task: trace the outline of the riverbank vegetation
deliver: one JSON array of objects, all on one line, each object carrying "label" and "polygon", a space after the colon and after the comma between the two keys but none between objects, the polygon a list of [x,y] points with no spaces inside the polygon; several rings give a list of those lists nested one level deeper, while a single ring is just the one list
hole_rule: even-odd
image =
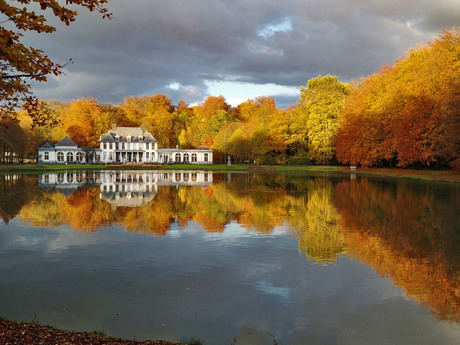
[{"label": "riverbank vegetation", "polygon": [[205,145],[214,150],[215,162],[225,163],[230,155],[233,163],[306,165],[315,164],[327,165],[348,164],[361,166],[460,169],[460,64],[460,29],[455,27],[445,31],[433,41],[410,50],[407,55],[391,66],[383,66],[378,73],[347,85],[334,76],[319,76],[309,81],[305,87],[300,87],[299,101],[287,110],[278,109],[272,97],[260,97],[248,100],[234,108],[229,105],[223,96],[210,96],[197,106],[190,106],[181,100],[174,106],[168,97],[162,94],[126,97],[119,105],[103,104],[94,99],[80,99],[65,103],[50,101],[39,103],[43,126],[32,127],[32,120],[24,110],[16,114],[17,121],[6,121],[7,128],[0,126],[0,164],[21,161],[23,157],[36,156],[37,148],[47,142],[55,143],[67,134],[80,146],[97,147],[100,135],[111,129],[112,122],[122,126],[144,126],[159,140],[159,147],[195,148]]}]

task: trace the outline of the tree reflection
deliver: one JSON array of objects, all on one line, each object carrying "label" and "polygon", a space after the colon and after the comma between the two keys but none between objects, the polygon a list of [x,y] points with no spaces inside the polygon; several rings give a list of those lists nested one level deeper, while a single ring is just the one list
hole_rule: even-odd
[{"label": "tree reflection", "polygon": [[[270,234],[280,228],[289,231],[298,238],[299,248],[309,259],[322,264],[332,263],[344,253],[374,267],[381,275],[391,277],[394,283],[404,289],[409,297],[422,302],[433,309],[439,318],[460,322],[460,257],[457,252],[460,247],[460,233],[457,228],[460,221],[460,188],[455,185],[420,183],[406,180],[368,179],[350,180],[339,177],[334,178],[318,175],[278,175],[250,173],[229,176],[216,174],[212,177],[213,182],[199,185],[158,183],[161,180],[128,176],[128,180],[136,180],[138,184],[136,195],[128,191],[130,186],[123,186],[121,193],[106,184],[104,193],[98,185],[83,184],[69,194],[64,188],[29,192],[35,196],[24,198],[29,182],[15,182],[21,186],[16,193],[13,187],[3,187],[2,193],[11,199],[18,198],[17,205],[26,204],[19,213],[19,218],[38,226],[56,226],[68,223],[74,230],[95,231],[100,227],[112,224],[124,226],[126,230],[159,236],[167,234],[173,225],[181,230],[191,222],[199,224],[205,231],[215,233],[230,231],[229,223],[235,223],[251,232]],[[133,202],[121,202],[115,198],[134,197],[142,201],[141,206],[132,207]],[[2,202],[2,214],[15,215],[16,209],[6,211],[8,204]],[[155,185],[143,190],[141,180]],[[162,181],[170,181],[170,176],[165,173]]]},{"label": "tree reflection", "polygon": [[17,174],[5,173],[0,175],[0,218],[6,224],[17,215],[24,205],[28,204],[35,196],[37,189],[37,178],[35,177],[22,174]]},{"label": "tree reflection", "polygon": [[458,252],[460,245],[460,234],[458,230],[460,210],[460,195],[458,186],[449,186],[437,184],[418,184],[412,181],[384,182],[371,182],[364,179],[359,181],[341,182],[336,186],[336,204],[341,214],[338,227],[344,234],[345,243],[351,250],[351,255],[364,263],[372,265],[380,274],[391,277],[395,285],[399,286],[405,290],[408,296],[434,309],[440,319],[460,322],[460,259]]}]

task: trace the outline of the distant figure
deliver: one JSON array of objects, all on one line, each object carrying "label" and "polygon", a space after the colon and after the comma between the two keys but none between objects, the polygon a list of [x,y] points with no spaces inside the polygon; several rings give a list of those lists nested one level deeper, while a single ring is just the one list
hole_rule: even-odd
[{"label": "distant figure", "polygon": [[230,167],[232,163],[231,162],[231,156],[226,157],[228,158],[227,165],[229,167]]}]

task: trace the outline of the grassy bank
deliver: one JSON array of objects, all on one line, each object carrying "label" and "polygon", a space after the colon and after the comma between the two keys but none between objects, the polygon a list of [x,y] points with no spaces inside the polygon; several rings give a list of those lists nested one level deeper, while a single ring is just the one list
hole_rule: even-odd
[{"label": "grassy bank", "polygon": [[[67,170],[93,170],[116,169],[145,170],[195,170],[230,171],[296,171],[319,172],[350,173],[349,167],[341,166],[314,166],[268,165],[245,165],[233,164],[229,167],[224,164],[201,165],[195,164],[175,164],[162,166],[158,165],[127,166],[107,165],[61,165],[53,164],[39,166],[35,164],[24,164],[20,165],[0,165],[0,172],[47,172]],[[449,170],[424,170],[393,168],[359,168],[354,173],[360,176],[372,175],[411,178],[426,180],[434,180],[454,182],[460,182],[460,172]]]}]

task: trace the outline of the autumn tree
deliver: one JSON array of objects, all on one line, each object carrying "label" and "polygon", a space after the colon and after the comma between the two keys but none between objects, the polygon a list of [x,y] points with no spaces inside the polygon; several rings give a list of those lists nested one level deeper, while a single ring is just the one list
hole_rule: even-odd
[{"label": "autumn tree", "polygon": [[[83,7],[89,10],[101,13],[103,18],[110,16],[105,5],[109,0],[67,0],[65,6],[56,0],[24,0],[18,1],[22,6],[15,6],[5,0],[0,0],[0,55],[0,120],[15,119],[15,110],[22,105],[33,119],[33,124],[41,124],[43,120],[37,106],[39,101],[31,92],[31,82],[46,82],[49,75],[60,75],[64,66],[52,61],[42,50],[22,44],[24,32],[49,33],[56,31],[56,27],[48,22],[52,14],[67,26],[76,19],[77,13],[70,5]],[[34,10],[39,7],[42,12],[38,15]]]},{"label": "autumn tree", "polygon": [[147,110],[147,116],[142,120],[142,124],[153,134],[158,141],[160,147],[171,147],[171,146],[175,139],[174,137],[173,118],[174,106],[171,105],[171,99],[162,94],[157,94],[148,97]]},{"label": "autumn tree", "polygon": [[17,119],[27,138],[27,150],[26,154],[29,156],[36,156],[38,148],[47,142],[54,143],[60,140],[65,136],[65,132],[60,124],[61,124],[60,118],[62,114],[62,109],[64,105],[62,103],[55,101],[40,101],[37,110],[40,114],[41,118],[45,120],[40,126],[33,126],[33,120],[24,108],[17,111]]},{"label": "autumn tree", "polygon": [[410,50],[407,55],[392,66],[386,66],[378,73],[367,77],[354,87],[341,114],[341,125],[337,142],[337,156],[342,163],[366,166],[384,164],[396,164],[401,167],[414,166],[447,165],[460,168],[460,142],[458,134],[460,127],[459,95],[460,79],[460,28],[453,28],[445,31],[433,41]]},{"label": "autumn tree", "polygon": [[310,158],[318,163],[325,164],[335,156],[335,139],[339,126],[338,119],[339,113],[349,92],[349,86],[339,81],[337,77],[328,75],[324,76],[319,76],[308,81],[307,88],[301,87],[300,92],[299,106],[306,114],[307,120],[309,151]]},{"label": "autumn tree", "polygon": [[20,161],[22,162],[27,149],[27,141],[25,132],[18,123],[12,120],[5,121],[5,126],[0,126],[0,163],[17,163]]},{"label": "autumn tree", "polygon": [[85,99],[80,99],[69,102],[63,107],[62,114],[60,118],[61,122],[60,126],[63,130],[65,134],[69,136],[76,143],[82,147],[88,146],[95,147],[99,146],[99,142],[100,136],[106,132],[110,127],[113,121],[112,114],[114,113],[102,111],[109,109],[106,107],[102,107],[96,100],[89,98]]},{"label": "autumn tree", "polygon": [[232,109],[223,96],[208,96],[202,103],[194,107],[193,108],[193,119],[190,119],[188,127],[181,132],[179,143],[182,147],[197,148],[203,145],[210,147],[214,146],[213,145],[214,138],[222,126],[233,120]]}]

